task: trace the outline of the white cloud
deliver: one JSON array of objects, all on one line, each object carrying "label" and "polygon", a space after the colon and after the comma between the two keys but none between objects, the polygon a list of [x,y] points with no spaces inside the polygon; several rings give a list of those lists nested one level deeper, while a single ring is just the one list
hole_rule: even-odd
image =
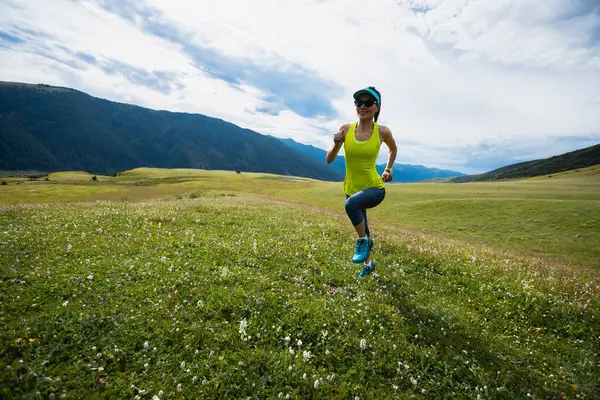
[{"label": "white cloud", "polygon": [[[540,158],[567,151],[600,139],[600,16],[591,0],[480,0],[327,0],[289,0],[284,3],[276,0],[169,1],[150,0],[145,3],[156,11],[148,17],[186,43],[153,34],[142,14],[130,21],[98,5],[104,1],[123,11],[132,0],[80,0],[28,0],[16,3],[0,2],[1,31],[16,35],[24,28],[48,35],[19,43],[9,43],[0,48],[0,79],[71,86],[100,97],[174,111],[197,112],[217,117],[260,132],[326,148],[330,140],[323,132],[335,132],[341,123],[355,120],[351,92],[366,85],[377,85],[383,96],[381,123],[389,125],[401,146],[397,161],[476,173],[535,155]],[[329,85],[313,99],[327,98],[338,117],[302,117],[291,104],[299,101],[311,105],[307,98],[293,99],[289,91],[300,87],[292,85],[273,93],[274,82],[266,82],[270,70],[279,73],[272,80],[309,78],[311,91],[317,81]],[[165,71],[175,74],[181,87],[160,91],[104,69],[101,63],[113,61],[151,73]],[[277,115],[254,112],[271,102],[274,95],[289,107]],[[99,60],[96,65],[79,61],[78,68],[65,63],[76,52],[84,52]],[[211,57],[221,58],[203,71],[196,66]],[[244,81],[236,86],[227,82],[237,70]],[[384,145],[380,160],[385,159],[387,149]],[[222,76],[213,70],[225,67]],[[194,59],[191,50],[200,52]]]}]

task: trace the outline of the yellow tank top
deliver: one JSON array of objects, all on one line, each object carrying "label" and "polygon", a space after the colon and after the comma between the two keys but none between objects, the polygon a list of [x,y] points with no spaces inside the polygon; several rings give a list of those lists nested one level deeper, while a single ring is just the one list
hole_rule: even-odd
[{"label": "yellow tank top", "polygon": [[344,193],[350,196],[360,191],[373,187],[384,188],[384,184],[383,180],[376,170],[376,161],[379,154],[381,144],[378,124],[374,123],[373,131],[370,137],[367,141],[358,141],[355,137],[355,129],[357,124],[353,123],[350,127],[345,137],[344,144],[344,150],[346,170],[346,174],[344,182]]}]

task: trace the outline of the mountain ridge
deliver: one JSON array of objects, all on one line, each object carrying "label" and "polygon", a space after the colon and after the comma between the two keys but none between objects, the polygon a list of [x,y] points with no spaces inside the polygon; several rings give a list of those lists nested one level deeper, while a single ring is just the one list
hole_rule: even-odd
[{"label": "mountain ridge", "polygon": [[221,119],[200,114],[156,110],[127,103],[115,102],[93,96],[75,89],[39,84],[0,82],[0,170],[37,170],[48,172],[67,170],[79,170],[107,174],[139,167],[221,169],[254,172],[267,172],[340,182],[344,177],[324,163],[319,164],[306,155],[270,137]]},{"label": "mountain ridge", "polygon": [[591,146],[546,158],[512,164],[490,171],[480,174],[462,176],[451,179],[450,182],[459,183],[508,179],[513,179],[526,178],[545,175],[583,168],[600,164],[600,144]]}]

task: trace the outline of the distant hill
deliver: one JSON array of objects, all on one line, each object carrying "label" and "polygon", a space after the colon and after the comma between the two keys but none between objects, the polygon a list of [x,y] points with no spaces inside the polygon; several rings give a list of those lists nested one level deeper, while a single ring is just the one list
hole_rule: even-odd
[{"label": "distant hill", "polygon": [[515,179],[547,175],[590,166],[600,164],[600,144],[559,155],[548,158],[514,164],[481,174],[463,176],[452,179],[451,181],[459,183],[477,181],[484,181],[504,179]]},{"label": "distant hill", "polygon": [[[435,168],[429,168],[421,165],[399,164],[395,163],[392,168],[393,182],[400,182],[407,183],[435,179],[463,176],[464,174],[460,172],[448,170],[443,170]],[[320,161],[324,161],[327,151],[310,145],[305,145],[297,142],[292,139],[279,139],[283,142],[295,149]],[[342,174],[345,174],[345,160],[343,156],[338,156],[331,165],[329,166]],[[376,166],[378,171],[381,175],[385,168],[386,164],[381,164]]]},{"label": "distant hill", "polygon": [[309,145],[302,144],[297,142],[292,139],[278,139],[287,145],[292,148],[303,153],[311,158],[316,161],[321,162],[331,169],[334,170],[342,176],[342,180],[345,173],[345,160],[343,156],[338,156],[331,164],[327,164],[326,159],[327,151],[313,146]]},{"label": "distant hill", "polygon": [[313,158],[284,144],[280,141],[222,120],[198,114],[159,111],[97,98],[76,90],[45,85],[0,82],[0,170],[37,170],[46,172],[79,170],[105,174],[141,167],[218,169],[273,173],[339,181],[344,176],[324,163],[315,163]]}]

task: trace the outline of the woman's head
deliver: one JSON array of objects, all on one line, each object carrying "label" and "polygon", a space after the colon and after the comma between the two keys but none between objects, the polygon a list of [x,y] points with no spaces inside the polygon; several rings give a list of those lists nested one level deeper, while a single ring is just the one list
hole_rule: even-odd
[{"label": "woman's head", "polygon": [[358,91],[353,95],[355,101],[355,105],[357,110],[357,114],[360,119],[373,120],[377,122],[381,106],[381,95],[379,91],[372,86]]}]

